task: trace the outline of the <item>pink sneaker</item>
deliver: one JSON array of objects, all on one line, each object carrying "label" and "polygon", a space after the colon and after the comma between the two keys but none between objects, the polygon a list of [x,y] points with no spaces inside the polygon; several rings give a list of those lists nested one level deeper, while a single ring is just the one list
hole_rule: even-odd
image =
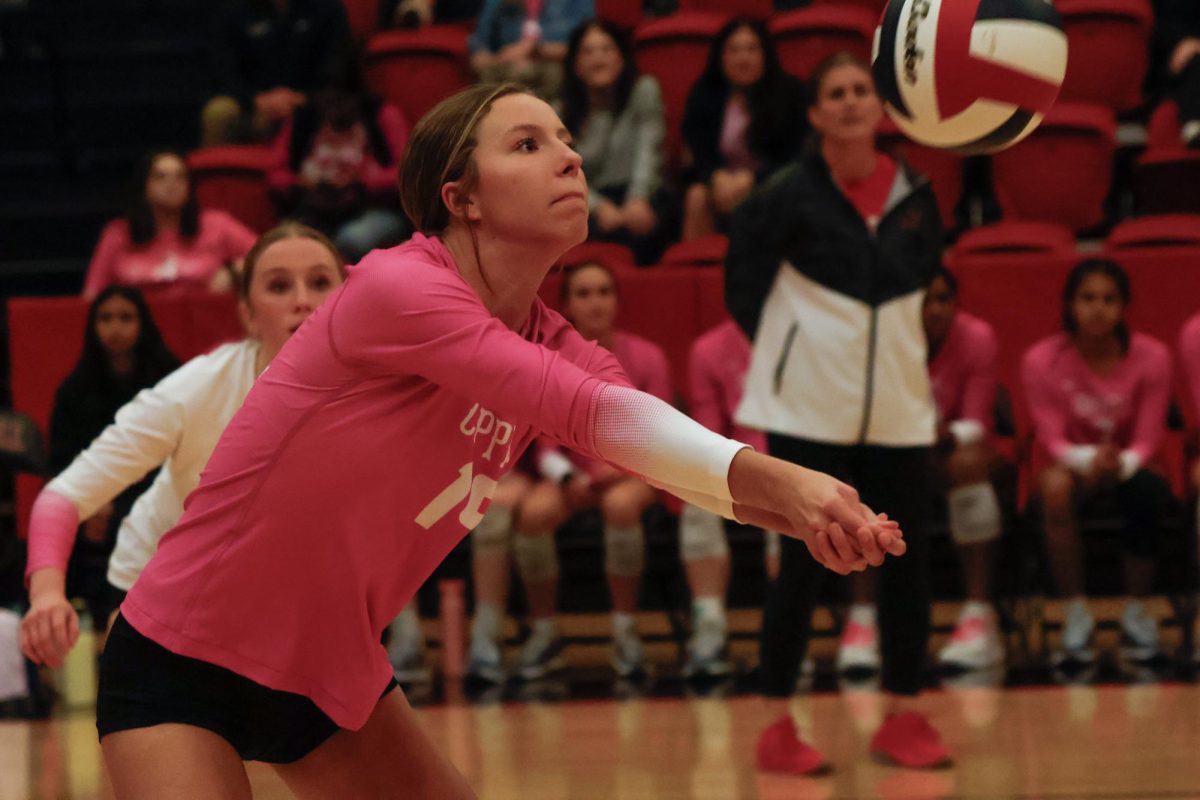
[{"label": "pink sneaker", "polygon": [[759,771],[786,773],[794,775],[813,775],[828,771],[829,767],[823,755],[800,738],[791,716],[785,715],[763,731],[758,741],[756,751],[756,766]]},{"label": "pink sneaker", "polygon": [[917,769],[929,769],[950,766],[952,760],[939,735],[922,714],[915,712],[905,712],[888,716],[871,741],[871,752],[894,765]]}]

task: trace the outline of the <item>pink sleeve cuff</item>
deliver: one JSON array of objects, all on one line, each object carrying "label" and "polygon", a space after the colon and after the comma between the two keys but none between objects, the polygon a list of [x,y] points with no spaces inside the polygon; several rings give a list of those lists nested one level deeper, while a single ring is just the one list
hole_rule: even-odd
[{"label": "pink sleeve cuff", "polygon": [[80,521],[77,509],[67,498],[53,491],[43,490],[38,496],[32,508],[29,533],[27,570],[25,576],[27,582],[35,571],[48,567],[56,568],[65,572],[74,543],[77,529]]}]

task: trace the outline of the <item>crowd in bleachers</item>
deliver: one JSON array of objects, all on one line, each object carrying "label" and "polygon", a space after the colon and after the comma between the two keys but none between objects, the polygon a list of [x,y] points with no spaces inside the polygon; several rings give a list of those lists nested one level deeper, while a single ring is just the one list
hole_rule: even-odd
[{"label": "crowd in bleachers", "polygon": [[[115,369],[110,317],[135,316],[137,346],[160,356],[151,309],[231,291],[257,236],[280,219],[298,220],[328,236],[348,262],[411,236],[394,181],[410,127],[437,101],[474,80],[522,80],[552,102],[574,137],[589,179],[590,241],[567,254],[541,294],[584,334],[611,349],[639,388],[682,405],[721,433],[768,446],[737,414],[759,313],[739,306],[749,249],[774,235],[764,226],[735,231],[735,213],[767,179],[805,156],[824,127],[809,80],[817,71],[866,57],[879,4],[874,0],[775,6],[750,0],[681,0],[679,9],[610,0],[486,0],[480,3],[294,1],[227,4],[215,28],[215,72],[222,86],[198,119],[202,148],[186,156],[166,150],[150,153],[134,176],[128,209],[104,229],[85,277],[85,355],[56,398],[50,441],[57,473],[137,390],[154,384],[172,365],[138,354],[135,371]],[[1200,5],[1188,0],[1057,0],[1072,50],[1061,102],[1028,140],[991,158],[969,160],[904,141],[885,120],[877,135],[889,167],[836,185],[863,237],[878,245],[887,191],[909,165],[930,177],[930,223],[958,237],[933,281],[920,287],[938,434],[936,494],[962,563],[966,603],[939,661],[955,669],[994,666],[1004,660],[1003,634],[994,605],[995,542],[1027,517],[1042,529],[1054,585],[1069,602],[1056,664],[1090,662],[1094,622],[1088,606],[1080,531],[1095,517],[1116,521],[1123,547],[1126,606],[1120,622],[1126,654],[1141,662],[1163,658],[1156,624],[1140,600],[1155,590],[1155,561],[1180,549],[1195,563],[1196,521],[1183,511],[1200,486],[1194,446],[1200,419],[1200,104]],[[472,534],[475,606],[467,668],[485,683],[504,679],[502,632],[511,562],[524,585],[532,625],[513,671],[528,680],[561,667],[565,644],[555,621],[559,571],[553,533],[583,508],[599,511],[612,612],[614,670],[629,678],[647,667],[634,622],[645,559],[642,515],[665,497],[643,482],[543,443],[523,461]],[[684,670],[689,676],[728,674],[725,602],[731,560],[720,517],[686,504],[669,506],[679,517],[679,552],[695,605]],[[882,660],[874,595],[904,590],[859,581],[842,629],[838,668],[879,670]],[[124,496],[84,525],[78,559],[102,559],[132,498]],[[394,624],[390,652],[399,676],[421,673],[421,632],[410,609]],[[1138,120],[1146,120],[1146,146],[1131,167],[1117,156]],[[74,590],[102,621],[108,612],[104,594],[79,582]],[[44,420],[50,409],[25,408],[14,355],[14,406]],[[104,395],[67,420],[70,405],[87,391]],[[767,535],[768,575],[779,570],[778,540]],[[68,388],[100,373],[117,377],[74,392]],[[1108,231],[1101,253],[1084,261],[1077,235],[1087,251]],[[768,203],[745,217],[778,219]],[[1115,224],[1131,205],[1146,217]]]}]

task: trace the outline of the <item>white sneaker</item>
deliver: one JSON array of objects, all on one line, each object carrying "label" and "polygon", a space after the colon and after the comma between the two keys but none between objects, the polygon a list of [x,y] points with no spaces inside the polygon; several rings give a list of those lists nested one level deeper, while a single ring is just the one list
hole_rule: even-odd
[{"label": "white sneaker", "polygon": [[636,633],[631,632],[614,637],[610,658],[613,667],[619,678],[626,679],[647,672],[644,651],[642,644]]},{"label": "white sneaker", "polygon": [[938,654],[938,661],[944,667],[965,670],[976,670],[988,668],[1002,663],[1005,655],[1004,646],[999,633],[994,614],[990,610],[983,613],[961,614],[951,638]]},{"label": "white sneaker", "polygon": [[1121,624],[1122,631],[1121,654],[1126,659],[1136,662],[1147,662],[1154,661],[1162,655],[1159,641],[1157,620],[1147,614],[1141,603],[1131,602],[1126,605],[1122,615]]},{"label": "white sneaker", "polygon": [[507,675],[503,667],[500,649],[496,642],[485,637],[473,637],[468,652],[466,671],[466,679],[495,685],[504,684]]},{"label": "white sneaker", "polygon": [[688,657],[683,669],[684,676],[688,678],[697,677],[719,677],[727,675],[732,671],[732,666],[726,656],[726,648],[727,642],[724,630],[717,624],[702,622],[698,623],[695,631],[687,644]]},{"label": "white sneaker", "polygon": [[843,631],[836,660],[836,669],[839,674],[858,674],[873,673],[880,670],[881,664],[879,649],[878,631],[876,626],[848,620]]},{"label": "white sneaker", "polygon": [[1095,656],[1091,646],[1091,641],[1094,630],[1094,621],[1085,603],[1069,603],[1063,624],[1060,648],[1052,657],[1053,666],[1075,665],[1084,666],[1092,664]]},{"label": "white sneaker", "polygon": [[538,680],[564,668],[566,663],[562,655],[565,643],[559,634],[556,626],[539,626],[535,624],[534,629],[525,643],[521,652],[518,672],[521,678],[527,681]]}]

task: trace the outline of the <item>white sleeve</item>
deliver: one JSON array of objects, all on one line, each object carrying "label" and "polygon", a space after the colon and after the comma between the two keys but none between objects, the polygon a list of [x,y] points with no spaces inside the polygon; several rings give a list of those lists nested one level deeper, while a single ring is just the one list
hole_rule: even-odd
[{"label": "white sleeve", "polygon": [[728,473],[733,457],[747,445],[716,434],[656,397],[622,386],[608,385],[601,391],[596,404],[595,441],[596,452],[605,460],[652,481],[680,490],[726,502],[733,501],[728,484]]},{"label": "white sleeve", "polygon": [[983,425],[978,421],[970,419],[961,419],[950,422],[947,427],[958,446],[965,446],[983,441],[985,432]]},{"label": "white sleeve", "polygon": [[1065,452],[1063,459],[1064,465],[1077,474],[1086,475],[1090,473],[1098,452],[1098,447],[1094,445],[1071,445]]},{"label": "white sleeve", "polygon": [[1138,454],[1129,448],[1121,452],[1119,457],[1120,465],[1120,469],[1119,473],[1121,481],[1127,481],[1141,468],[1141,460]]},{"label": "white sleeve", "polygon": [[48,487],[69,499],[76,507],[81,519],[87,519],[124,490],[143,478],[148,472],[160,466],[178,445],[183,431],[185,417],[183,405],[162,393],[156,387],[142,391],[118,411],[114,420],[65,470],[52,480]]},{"label": "white sleeve", "polygon": [[678,487],[648,479],[648,483],[656,488],[661,489],[670,493],[687,503],[727,519],[740,522],[734,513],[732,501],[726,500],[721,500],[712,496],[686,490]]}]

